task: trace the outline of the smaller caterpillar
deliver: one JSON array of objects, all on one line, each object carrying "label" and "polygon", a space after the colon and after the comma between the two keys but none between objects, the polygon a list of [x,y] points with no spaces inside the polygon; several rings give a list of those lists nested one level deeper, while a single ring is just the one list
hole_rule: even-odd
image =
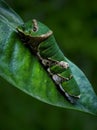
[{"label": "smaller caterpillar", "polygon": [[77,101],[75,100],[80,98],[80,91],[78,86],[71,72],[69,65],[64,57],[63,53],[59,50],[59,47],[58,47],[52,32],[48,27],[34,19],[33,20],[28,22],[23,25],[18,27],[17,30],[22,41],[30,47],[33,53],[37,56],[41,63],[46,69],[46,70],[51,77],[54,82],[56,85],[58,89],[61,93],[70,103],[74,104]]}]

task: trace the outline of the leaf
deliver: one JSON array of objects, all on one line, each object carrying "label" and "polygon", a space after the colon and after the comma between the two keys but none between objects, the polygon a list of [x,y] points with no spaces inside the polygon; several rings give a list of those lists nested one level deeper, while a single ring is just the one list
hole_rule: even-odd
[{"label": "leaf", "polygon": [[39,62],[37,58],[25,47],[19,38],[19,37],[15,29],[18,25],[22,24],[23,22],[19,16],[4,2],[0,0],[0,76],[6,80],[14,86],[20,89],[30,95],[42,101],[52,105],[67,108],[69,109],[73,109],[97,115],[97,97],[91,85],[81,70],[75,65],[70,61],[67,59],[70,65],[70,67],[75,78],[77,83],[78,83],[81,93],[81,97],[77,102],[76,104],[70,104],[57,90],[55,85],[52,80]]},{"label": "leaf", "polygon": [[11,27],[14,29],[19,25],[23,24],[23,21],[20,17],[20,16],[15,13],[15,11],[10,8],[8,4],[7,6],[7,3],[5,1],[1,0],[0,1],[0,20],[3,20],[4,23],[4,21],[7,22],[10,26]]}]

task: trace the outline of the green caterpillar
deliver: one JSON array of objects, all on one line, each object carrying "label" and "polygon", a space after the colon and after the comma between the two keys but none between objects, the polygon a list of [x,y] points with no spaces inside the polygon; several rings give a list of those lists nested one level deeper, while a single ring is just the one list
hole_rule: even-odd
[{"label": "green caterpillar", "polygon": [[17,30],[21,39],[24,43],[25,44],[29,46],[33,53],[37,56],[41,63],[45,68],[48,73],[49,74],[56,85],[58,89],[65,98],[71,103],[75,103],[76,101],[76,99],[80,98],[80,91],[78,86],[72,74],[68,63],[63,54],[60,50],[57,44],[53,35],[53,33],[48,27],[34,19],[26,23],[21,26],[17,27]]}]

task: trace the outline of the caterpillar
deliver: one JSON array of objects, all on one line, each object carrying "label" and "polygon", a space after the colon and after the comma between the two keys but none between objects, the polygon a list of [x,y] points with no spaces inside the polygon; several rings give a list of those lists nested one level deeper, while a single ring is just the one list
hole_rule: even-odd
[{"label": "caterpillar", "polygon": [[80,98],[80,91],[78,86],[75,80],[73,75],[72,74],[69,64],[63,54],[59,48],[53,35],[53,32],[45,25],[35,19],[33,19],[22,25],[17,27],[17,30],[19,35],[21,39],[24,44],[29,46],[31,50],[37,57],[41,63],[45,68],[48,73],[51,77],[53,81],[57,87],[59,91],[70,103],[74,104],[76,101],[76,100]]}]

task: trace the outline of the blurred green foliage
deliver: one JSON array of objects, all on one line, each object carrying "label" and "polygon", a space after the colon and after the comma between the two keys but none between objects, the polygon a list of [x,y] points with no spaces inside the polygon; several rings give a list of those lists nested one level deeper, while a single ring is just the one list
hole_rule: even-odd
[{"label": "blurred green foliage", "polygon": [[[53,30],[56,38],[59,43],[60,48],[63,49],[64,54],[72,61],[76,64],[83,70],[94,87],[95,92],[97,93],[97,86],[96,88],[97,80],[96,81],[97,73],[97,68],[96,70],[97,64],[97,1],[95,0],[90,1],[86,0],[80,0],[82,1],[74,0],[46,0],[48,1],[42,0],[6,0],[17,13],[26,21],[30,19],[35,18],[44,23]],[[97,130],[97,117],[82,113],[55,107],[41,102],[31,97],[9,85],[3,82],[2,78],[0,93],[0,100],[1,104],[0,111],[0,130],[18,130],[52,130],[56,129],[57,130],[87,130],[85,129],[92,130]]]}]

